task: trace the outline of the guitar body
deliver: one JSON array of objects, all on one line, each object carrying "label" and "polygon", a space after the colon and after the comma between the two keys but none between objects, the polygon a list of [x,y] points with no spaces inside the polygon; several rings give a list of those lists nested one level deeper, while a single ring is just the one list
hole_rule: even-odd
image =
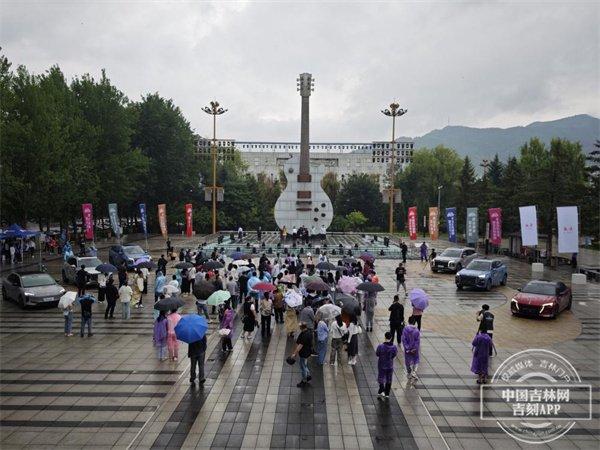
[{"label": "guitar body", "polygon": [[289,233],[294,227],[297,229],[303,226],[309,229],[314,225],[319,233],[322,224],[327,229],[331,224],[333,217],[333,207],[331,201],[321,186],[321,181],[325,173],[325,167],[321,165],[310,168],[311,181],[298,181],[298,175],[300,171],[300,155],[292,155],[283,166],[287,181],[287,185],[275,204],[274,214],[277,225],[281,229],[285,226]]}]

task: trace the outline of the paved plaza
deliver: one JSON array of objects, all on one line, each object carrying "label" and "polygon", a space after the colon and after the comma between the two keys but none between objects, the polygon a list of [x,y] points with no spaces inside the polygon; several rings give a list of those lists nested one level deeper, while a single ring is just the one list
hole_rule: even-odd
[{"label": "paved plaza", "polygon": [[[562,313],[556,320],[534,320],[510,316],[510,299],[531,275],[530,265],[503,256],[509,271],[508,285],[488,292],[456,290],[452,274],[435,274],[414,258],[407,262],[407,288],[422,287],[432,296],[424,317],[418,383],[408,383],[402,359],[396,360],[391,399],[384,401],[377,399],[377,358],[374,351],[388,329],[388,308],[395,293],[394,272],[398,259],[376,259],[376,269],[385,291],[379,294],[374,332],[359,334],[359,357],[356,366],[347,366],[345,355],[341,366],[319,366],[312,357],[309,364],[313,377],[311,387],[296,388],[300,375],[297,365],[291,366],[284,361],[294,347],[281,325],[275,325],[271,338],[262,340],[259,332],[250,340],[240,338],[241,322],[237,315],[232,353],[222,354],[214,320],[209,330],[205,385],[190,386],[186,343],[181,345],[179,362],[158,362],[152,343],[152,298],[146,295],[145,309],[133,309],[130,321],[121,320],[118,304],[114,320],[103,320],[103,305],[94,305],[94,337],[64,337],[62,313],[56,308],[20,310],[15,304],[3,301],[0,307],[0,448],[5,449],[69,448],[94,449],[108,448],[263,449],[305,448],[328,449],[507,449],[530,448],[598,449],[600,442],[600,416],[598,412],[600,380],[600,285],[592,283],[574,290],[573,309]],[[579,422],[564,437],[547,445],[528,445],[509,437],[495,422],[479,419],[479,389],[470,370],[471,352],[470,344],[478,326],[474,316],[484,302],[489,304],[495,316],[494,340],[498,353],[492,360],[491,374],[509,356],[524,349],[539,348],[553,350],[570,361],[586,383],[593,384],[593,419]],[[189,240],[173,239],[174,247],[194,247],[213,238],[199,236]],[[547,271],[544,277],[570,282],[569,270]],[[159,257],[165,243],[159,237],[149,240],[152,255]],[[60,268],[59,260],[47,261],[48,270],[58,279]],[[195,312],[194,297],[187,297],[186,311]],[[349,246],[366,243],[347,237]],[[449,243],[440,241],[434,245],[442,250]],[[106,250],[101,250],[101,259],[106,260]],[[78,331],[78,313],[73,324]],[[154,282],[151,274],[149,292]]]}]

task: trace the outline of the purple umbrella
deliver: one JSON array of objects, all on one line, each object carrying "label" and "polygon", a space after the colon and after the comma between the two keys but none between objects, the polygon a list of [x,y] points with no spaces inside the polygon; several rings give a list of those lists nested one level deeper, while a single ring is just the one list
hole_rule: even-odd
[{"label": "purple umbrella", "polygon": [[362,259],[363,261],[373,263],[375,259],[375,256],[372,254],[368,252],[363,252],[359,257],[359,259]]},{"label": "purple umbrella", "polygon": [[426,292],[419,288],[415,288],[410,291],[409,295],[409,299],[412,305],[417,309],[424,310],[428,307],[429,303],[429,296]]}]

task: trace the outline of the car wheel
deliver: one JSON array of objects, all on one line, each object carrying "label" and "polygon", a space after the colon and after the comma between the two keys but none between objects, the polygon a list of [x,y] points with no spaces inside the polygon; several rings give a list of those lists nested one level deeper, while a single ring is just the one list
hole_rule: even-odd
[{"label": "car wheel", "polygon": [[572,304],[572,296],[570,296],[569,301],[565,309],[567,310],[571,310]]},{"label": "car wheel", "polygon": [[459,262],[459,264],[457,264],[456,268],[456,272],[460,272],[458,271],[462,270],[462,266]]},{"label": "car wheel", "polygon": [[491,280],[488,280],[486,284],[485,290],[487,291],[491,291],[492,287],[492,283]]},{"label": "car wheel", "polygon": [[437,273],[437,269],[436,269],[432,267],[431,270],[433,273]]},{"label": "car wheel", "polygon": [[503,286],[506,286],[507,282],[507,275],[505,274],[501,282],[502,287]]},{"label": "car wheel", "polygon": [[25,309],[26,305],[25,306],[25,301],[23,297],[24,296],[19,296],[18,303],[19,307],[23,309]]}]

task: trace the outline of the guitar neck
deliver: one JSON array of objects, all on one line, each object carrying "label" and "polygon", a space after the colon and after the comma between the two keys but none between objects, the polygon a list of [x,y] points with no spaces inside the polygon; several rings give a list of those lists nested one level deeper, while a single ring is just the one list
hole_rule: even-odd
[{"label": "guitar neck", "polygon": [[309,96],[302,96],[301,111],[301,131],[300,154],[300,164],[298,177],[298,181],[303,182],[311,182],[310,167],[309,142]]}]

